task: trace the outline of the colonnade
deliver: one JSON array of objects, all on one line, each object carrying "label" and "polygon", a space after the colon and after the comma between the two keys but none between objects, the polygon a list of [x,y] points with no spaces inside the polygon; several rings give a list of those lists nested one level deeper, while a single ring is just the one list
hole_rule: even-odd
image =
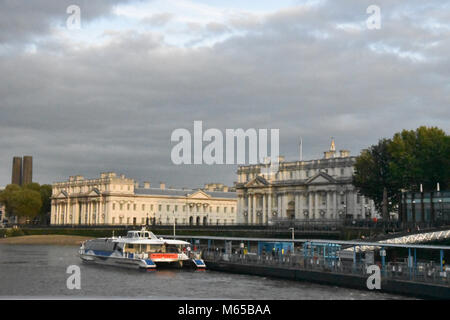
[{"label": "colonnade", "polygon": [[243,195],[238,195],[238,214],[240,218],[240,223],[255,224],[267,224],[270,220],[278,218],[284,219],[289,218],[298,220],[321,219],[340,219],[350,215],[355,218],[364,218],[367,213],[374,212],[373,204],[365,205],[365,198],[360,196],[358,205],[357,194],[354,190],[347,190],[343,191],[335,190],[312,190],[310,191],[288,191],[278,192],[250,191]]}]

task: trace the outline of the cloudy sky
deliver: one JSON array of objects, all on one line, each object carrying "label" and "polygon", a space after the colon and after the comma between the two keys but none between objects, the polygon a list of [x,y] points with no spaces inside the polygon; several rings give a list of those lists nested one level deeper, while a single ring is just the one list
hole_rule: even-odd
[{"label": "cloudy sky", "polygon": [[[414,129],[420,125],[437,126],[449,132],[450,122],[450,7],[449,1],[397,0],[370,1],[358,0],[332,1],[260,0],[0,0],[0,187],[10,183],[13,155],[30,155],[34,156],[34,180],[40,183],[51,183],[78,174],[93,178],[105,171],[117,171],[140,181],[149,180],[155,185],[162,181],[168,186],[197,186],[214,181],[232,184],[236,179],[234,165],[173,165],[170,156],[174,144],[169,140],[174,129],[183,128],[193,131],[193,121],[202,120],[204,129],[275,128],[280,129],[280,153],[290,160],[298,160],[298,142],[302,136],[304,159],[320,158],[334,136],[338,149],[350,149],[355,156],[364,148],[403,129]],[[371,4],[381,8],[381,28],[377,30],[367,28],[366,21],[371,14],[365,11]],[[71,14],[66,8],[76,4],[80,9],[80,30],[67,27]]]}]

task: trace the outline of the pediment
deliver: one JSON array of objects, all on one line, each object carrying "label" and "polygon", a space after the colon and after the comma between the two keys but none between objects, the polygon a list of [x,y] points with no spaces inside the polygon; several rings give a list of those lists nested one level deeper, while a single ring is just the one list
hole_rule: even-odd
[{"label": "pediment", "polygon": [[193,193],[188,195],[188,198],[205,199],[210,199],[211,197],[203,191],[202,190],[198,190]]},{"label": "pediment", "polygon": [[261,176],[257,176],[257,177],[250,181],[244,186],[247,187],[264,187],[269,185],[269,184],[265,178]]},{"label": "pediment", "polygon": [[327,174],[323,172],[319,172],[319,173],[310,178],[306,181],[306,184],[318,184],[335,183],[336,181],[334,178]]},{"label": "pediment", "polygon": [[85,195],[90,196],[97,196],[101,195],[101,192],[96,188],[94,188]]},{"label": "pediment", "polygon": [[69,197],[68,196],[68,195],[66,191],[61,191],[61,192],[57,194],[54,198],[64,199]]}]

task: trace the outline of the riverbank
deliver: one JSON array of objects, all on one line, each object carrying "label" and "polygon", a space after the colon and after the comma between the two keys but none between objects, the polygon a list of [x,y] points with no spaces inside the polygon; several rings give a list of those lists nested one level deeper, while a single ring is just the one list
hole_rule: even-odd
[{"label": "riverbank", "polygon": [[42,245],[56,245],[77,246],[81,245],[82,242],[86,240],[92,239],[92,237],[81,236],[61,235],[29,235],[25,236],[19,236],[3,238],[0,238],[0,244],[19,244]]}]

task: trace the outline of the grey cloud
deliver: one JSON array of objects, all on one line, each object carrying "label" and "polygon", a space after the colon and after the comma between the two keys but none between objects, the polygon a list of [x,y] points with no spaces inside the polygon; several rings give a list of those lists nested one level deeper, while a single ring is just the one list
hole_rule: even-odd
[{"label": "grey cloud", "polygon": [[[332,2],[305,13],[297,9],[287,10],[254,24],[234,22],[227,26],[243,32],[211,47],[179,48],[167,45],[162,37],[151,33],[124,32],[110,33],[111,42],[103,46],[75,50],[68,44],[61,46],[47,42],[34,53],[0,57],[0,72],[7,75],[0,84],[1,107],[0,128],[0,150],[5,151],[0,158],[0,184],[8,184],[12,155],[34,154],[38,182],[51,182],[75,174],[95,177],[100,171],[114,170],[142,180],[166,181],[168,185],[197,186],[209,181],[220,181],[230,184],[235,180],[236,165],[209,166],[175,166],[170,163],[171,148],[170,135],[175,128],[187,128],[192,132],[193,120],[202,120],[205,128],[280,128],[280,152],[292,160],[298,158],[298,138],[303,137],[305,158],[320,158],[334,135],[338,147],[351,150],[354,155],[361,149],[404,128],[413,129],[420,125],[437,125],[445,130],[449,130],[450,64],[447,58],[450,46],[445,28],[431,30],[419,24],[426,19],[415,7],[422,9],[420,2],[412,2],[403,8],[400,1],[391,6],[398,12],[413,10],[414,19],[403,19],[397,14],[385,20],[381,30],[350,33],[335,28],[336,23],[361,21],[366,16],[364,6],[351,1],[341,8]],[[427,59],[418,62],[389,52],[381,53],[369,49],[374,42],[421,53]],[[326,39],[319,38],[312,32],[318,30],[329,35]],[[440,7],[437,1],[435,7],[427,7],[427,13]],[[440,14],[435,18],[445,24]]]},{"label": "grey cloud", "polygon": [[25,41],[29,41],[36,36],[46,36],[50,31],[52,24],[65,25],[67,19],[70,15],[66,12],[69,5],[76,5],[80,6],[82,23],[86,23],[100,16],[109,14],[111,10],[116,4],[129,2],[129,0],[56,0],[0,0],[0,44],[19,44]]},{"label": "grey cloud", "polygon": [[170,13],[159,13],[157,14],[153,14],[152,16],[145,18],[141,20],[141,23],[152,26],[160,27],[165,25],[169,22],[174,18],[174,15]]}]

